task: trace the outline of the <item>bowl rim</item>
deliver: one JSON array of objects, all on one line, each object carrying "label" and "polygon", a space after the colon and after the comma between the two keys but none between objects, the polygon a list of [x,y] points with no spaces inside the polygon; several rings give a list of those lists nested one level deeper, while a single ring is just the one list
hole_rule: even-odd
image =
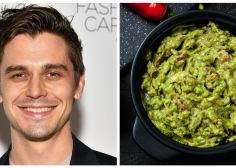
[{"label": "bowl rim", "polygon": [[[175,150],[186,153],[201,155],[218,154],[232,151],[236,149],[236,141],[214,147],[203,148],[187,146],[175,141],[163,134],[151,123],[150,119],[147,120],[147,114],[145,118],[144,113],[145,111],[142,104],[140,104],[141,97],[137,95],[141,94],[137,92],[137,78],[138,78],[137,74],[137,70],[141,71],[140,70],[140,66],[139,62],[144,60],[142,53],[146,51],[147,53],[147,48],[151,46],[154,42],[164,34],[171,30],[176,26],[190,23],[196,21],[200,22],[201,21],[205,22],[211,20],[220,23],[228,25],[236,29],[236,18],[231,15],[222,12],[209,10],[201,11],[197,10],[193,10],[170,18],[162,22],[158,25],[149,33],[140,46],[135,56],[132,64],[130,80],[131,92],[132,99],[135,110],[138,117],[145,128],[151,135],[153,137],[164,145],[165,145]],[[160,33],[160,35],[156,34]],[[147,65],[142,65],[145,66]]]}]

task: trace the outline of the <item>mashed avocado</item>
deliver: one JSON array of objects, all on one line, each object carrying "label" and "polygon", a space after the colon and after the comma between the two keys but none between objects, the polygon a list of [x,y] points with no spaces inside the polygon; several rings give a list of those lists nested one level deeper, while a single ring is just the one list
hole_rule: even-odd
[{"label": "mashed avocado", "polygon": [[198,27],[194,25],[186,25],[177,27],[171,32],[169,36],[165,37],[156,51],[149,51],[146,56],[147,64],[147,72],[143,74],[143,79],[141,87],[143,104],[146,111],[153,124],[164,134],[181,143],[189,146],[200,147],[211,147],[227,143],[236,140],[236,36],[232,35],[229,31],[220,29],[218,25],[213,22],[210,22],[205,26]]}]

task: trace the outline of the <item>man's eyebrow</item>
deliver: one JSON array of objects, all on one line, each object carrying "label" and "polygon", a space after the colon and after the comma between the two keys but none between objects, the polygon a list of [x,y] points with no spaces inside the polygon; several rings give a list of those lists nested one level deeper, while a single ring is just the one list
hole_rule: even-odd
[{"label": "man's eyebrow", "polygon": [[43,69],[45,70],[52,69],[61,69],[65,71],[68,71],[68,69],[65,65],[61,64],[45,64],[47,65],[43,65]]},{"label": "man's eyebrow", "polygon": [[15,65],[17,66],[12,65],[12,66],[7,67],[5,71],[5,74],[8,74],[15,71],[25,71],[28,69],[26,67],[19,65]]},{"label": "man's eyebrow", "polygon": [[[7,67],[5,71],[5,74],[8,74],[15,71],[27,71],[27,68],[25,66],[19,65],[12,65],[8,67]],[[47,65],[43,65],[43,69],[45,70],[52,69],[61,69],[68,72],[68,69],[65,65],[61,64],[45,64]]]}]

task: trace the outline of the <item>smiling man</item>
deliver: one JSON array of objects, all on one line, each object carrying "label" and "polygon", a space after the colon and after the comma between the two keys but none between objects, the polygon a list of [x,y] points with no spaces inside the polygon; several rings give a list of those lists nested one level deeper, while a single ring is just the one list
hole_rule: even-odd
[{"label": "smiling man", "polygon": [[12,143],[8,151],[4,154],[0,160],[0,164],[5,165],[52,165],[85,165],[116,164],[116,160],[114,157],[92,150],[81,142],[71,133],[70,122],[70,116],[75,99],[80,99],[85,84],[84,77],[84,68],[81,51],[82,51],[81,43],[78,38],[69,21],[53,8],[40,7],[36,6],[28,6],[21,9],[8,9],[2,12],[2,16],[0,20],[0,92],[1,90],[0,100],[3,104],[5,113],[10,123],[11,129],[11,139]]}]

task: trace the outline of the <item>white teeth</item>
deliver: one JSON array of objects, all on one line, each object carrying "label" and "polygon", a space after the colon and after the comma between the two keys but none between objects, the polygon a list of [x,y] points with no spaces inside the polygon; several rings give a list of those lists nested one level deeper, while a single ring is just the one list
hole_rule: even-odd
[{"label": "white teeth", "polygon": [[51,107],[49,108],[25,108],[26,111],[33,112],[37,113],[46,112],[52,109]]}]

